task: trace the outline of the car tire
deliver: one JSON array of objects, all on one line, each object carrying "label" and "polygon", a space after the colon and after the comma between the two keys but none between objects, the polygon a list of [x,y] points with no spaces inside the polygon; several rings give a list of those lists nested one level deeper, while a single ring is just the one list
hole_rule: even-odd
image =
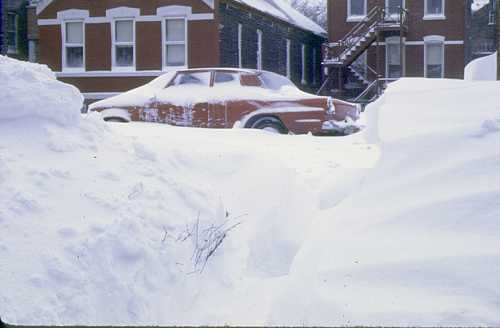
[{"label": "car tire", "polygon": [[288,131],[285,126],[284,126],[280,120],[274,117],[265,117],[258,119],[252,124],[251,128],[264,130],[273,133],[282,134],[286,134],[289,132]]}]

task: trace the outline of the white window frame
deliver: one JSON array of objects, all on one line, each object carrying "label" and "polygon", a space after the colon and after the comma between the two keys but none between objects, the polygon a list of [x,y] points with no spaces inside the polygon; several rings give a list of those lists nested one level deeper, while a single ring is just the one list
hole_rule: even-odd
[{"label": "white window frame", "polygon": [[426,20],[445,20],[446,18],[445,12],[446,6],[446,0],[442,0],[442,14],[438,14],[428,13],[428,1],[430,0],[424,0],[424,15],[423,19]]},{"label": "white window frame", "polygon": [[8,20],[10,15],[14,16],[14,23],[13,30],[8,29],[6,28],[4,33],[6,34],[14,32],[14,48],[11,48],[7,43],[7,53],[10,54],[17,54],[19,51],[18,37],[19,15],[15,12],[7,12],[7,18]]},{"label": "white window frame", "polygon": [[[188,31],[188,16],[165,16],[162,20],[162,67],[163,71],[168,71],[174,69],[184,69],[189,67],[188,58],[189,58],[188,45],[189,45],[188,38],[189,40]],[[177,20],[180,19],[184,19],[185,35],[185,41],[166,41],[166,24],[167,20]],[[185,65],[181,66],[168,66],[166,61],[167,55],[166,49],[167,45],[185,45],[185,59],[184,61]]]},{"label": "white window frame", "polygon": [[351,2],[352,0],[347,0],[347,22],[355,22],[363,20],[366,17],[367,13],[367,0],[363,0],[364,8],[363,15],[352,15],[351,10],[352,9]]},{"label": "white window frame", "polygon": [[[86,69],[86,46],[85,42],[86,38],[86,32],[85,19],[68,19],[62,21],[61,34],[62,32],[62,70],[65,72],[84,72]],[[74,22],[82,23],[83,39],[82,44],[70,44],[66,43],[66,31],[67,23],[76,23]],[[82,67],[67,67],[66,58],[67,60],[66,47],[83,47]]]},{"label": "white window frame", "polygon": [[[389,74],[389,58],[388,45],[400,45],[400,37],[398,36],[395,36],[391,37],[387,37],[385,41],[386,45],[385,50],[385,77],[390,79]],[[403,46],[401,50],[403,53],[403,61],[404,62],[400,63],[401,69],[401,77],[404,77],[405,73],[406,59],[406,41],[404,37],[403,39]]]},{"label": "white window frame", "polygon": [[262,70],[262,37],[263,33],[259,28],[257,31],[257,54],[256,52],[257,58],[257,70]]},{"label": "white window frame", "polygon": [[243,26],[242,24],[238,24],[238,66],[239,68],[243,68],[242,55],[242,50],[243,32]]},{"label": "white window frame", "polygon": [[[112,71],[136,71],[136,20],[132,17],[121,17],[119,18],[114,18],[111,25],[112,43]],[[132,21],[133,33],[133,38],[132,42],[116,42],[116,21]],[[117,66],[116,61],[116,46],[133,46],[133,59],[132,66]]]},{"label": "white window frame", "polygon": [[424,77],[428,78],[427,67],[427,46],[430,44],[441,44],[442,46],[442,54],[441,63],[442,67],[441,74],[441,78],[444,78],[445,72],[445,36],[432,35],[424,37]]},{"label": "white window frame", "polygon": [[286,39],[286,75],[288,79],[291,79],[291,41],[290,39]]},{"label": "white window frame", "polygon": [[301,84],[305,85],[307,84],[306,73],[306,46],[307,45],[303,44],[301,46],[301,69]]}]

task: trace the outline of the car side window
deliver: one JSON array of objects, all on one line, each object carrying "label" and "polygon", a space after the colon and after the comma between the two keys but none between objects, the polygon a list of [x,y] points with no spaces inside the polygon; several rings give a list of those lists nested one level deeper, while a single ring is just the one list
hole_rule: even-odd
[{"label": "car side window", "polygon": [[241,83],[243,86],[260,87],[262,86],[262,82],[261,81],[256,75],[252,74],[242,74],[241,77]]},{"label": "car side window", "polygon": [[209,72],[191,72],[189,73],[181,73],[177,74],[176,78],[172,81],[171,85],[174,86],[187,86],[191,85],[202,86],[208,86],[210,85],[210,81],[211,73]]},{"label": "car side window", "polygon": [[233,85],[240,86],[240,77],[238,73],[222,72],[217,72],[215,73],[214,84],[216,86],[222,86]]}]

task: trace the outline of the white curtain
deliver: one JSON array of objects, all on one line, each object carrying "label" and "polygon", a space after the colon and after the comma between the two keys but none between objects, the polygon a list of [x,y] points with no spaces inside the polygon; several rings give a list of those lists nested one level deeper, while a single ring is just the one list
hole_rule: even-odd
[{"label": "white curtain", "polygon": [[169,66],[184,66],[185,64],[185,45],[167,45],[166,48],[166,65]]},{"label": "white curtain", "polygon": [[83,42],[83,22],[69,22],[67,23],[66,24],[66,43],[78,44],[82,44]]},{"label": "white curtain", "polygon": [[116,42],[133,42],[133,21],[129,20],[125,21],[116,21],[115,30],[116,38]]},{"label": "white curtain", "polygon": [[427,46],[427,53],[426,51],[427,57],[427,65],[441,65],[442,63],[443,49],[443,45],[440,43],[429,43]]},{"label": "white curtain", "polygon": [[170,19],[166,21],[166,41],[185,41],[185,20],[183,19]]}]

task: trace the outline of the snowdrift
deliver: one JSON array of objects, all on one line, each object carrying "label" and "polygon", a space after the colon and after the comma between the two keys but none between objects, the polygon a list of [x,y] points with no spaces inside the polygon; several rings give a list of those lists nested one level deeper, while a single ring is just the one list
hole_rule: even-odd
[{"label": "snowdrift", "polygon": [[2,86],[0,89],[0,98],[2,102],[0,106],[0,120],[11,119],[23,119],[35,117],[47,119],[62,125],[69,125],[76,124],[80,117],[80,110],[83,104],[83,97],[75,87],[58,81],[52,71],[46,66],[19,61],[4,56],[0,56],[0,79]]},{"label": "snowdrift", "polygon": [[[368,126],[366,133],[340,138],[317,138],[310,136],[284,136],[244,129],[216,130],[180,128],[156,124],[105,124],[97,113],[79,117],[81,95],[72,87],[57,82],[46,68],[1,58],[0,71],[7,75],[0,80],[2,95],[8,95],[0,113],[0,316],[12,324],[159,325],[491,325],[500,325],[500,169],[500,85],[496,82],[479,83],[447,80],[404,79],[390,85],[385,95],[367,109]],[[17,99],[33,97],[33,90],[44,99],[44,103]]]},{"label": "snowdrift", "polygon": [[464,80],[471,81],[497,81],[497,51],[495,53],[484,57],[478,58],[472,61],[465,67],[464,72]]},{"label": "snowdrift", "polygon": [[370,116],[368,137],[379,142],[382,151],[379,163],[346,199],[337,206],[320,214],[295,260],[289,282],[282,296],[276,299],[272,322],[289,324],[301,322],[306,324],[398,326],[500,325],[500,319],[500,228],[500,83],[476,83],[448,80],[404,79],[391,85],[384,96],[366,109]]}]

